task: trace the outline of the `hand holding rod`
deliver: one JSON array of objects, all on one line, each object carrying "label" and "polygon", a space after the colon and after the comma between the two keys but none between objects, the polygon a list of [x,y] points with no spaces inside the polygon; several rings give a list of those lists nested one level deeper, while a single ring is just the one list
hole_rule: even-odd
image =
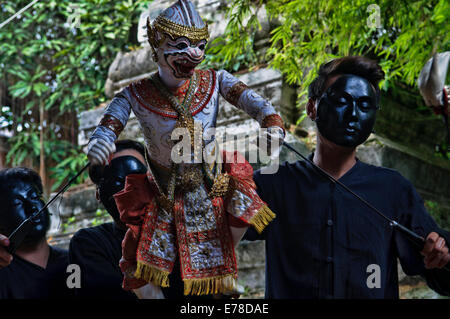
[{"label": "hand holding rod", "polygon": [[[368,207],[375,212],[384,219],[389,222],[390,226],[399,231],[409,240],[414,244],[421,250],[424,249],[425,239],[416,233],[406,227],[391,219],[382,213],[372,205],[364,199],[355,193],[351,190],[344,184],[337,180],[332,176],[324,170],[315,164],[310,160],[301,154],[295,149],[290,145],[283,141],[283,145],[285,146],[303,159],[316,169],[332,182],[339,185],[351,194],[362,202]],[[450,262],[442,268],[450,272]]]},{"label": "hand holding rod", "polygon": [[90,166],[90,162],[88,162],[73,178],[69,180],[65,186],[48,202],[44,206],[44,207],[21,223],[9,236],[10,245],[5,249],[11,254],[13,254],[21,244],[25,238],[32,228],[34,223],[33,219],[34,219],[38,216],[63,193],[64,193],[69,186]]}]

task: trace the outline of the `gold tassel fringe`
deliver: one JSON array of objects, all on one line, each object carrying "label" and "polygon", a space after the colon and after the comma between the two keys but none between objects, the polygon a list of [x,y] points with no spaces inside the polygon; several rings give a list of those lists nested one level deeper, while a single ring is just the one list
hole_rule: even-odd
[{"label": "gold tassel fringe", "polygon": [[254,226],[258,233],[261,233],[264,229],[276,216],[266,205],[263,205],[258,211],[249,221],[250,224]]},{"label": "gold tassel fringe", "polygon": [[137,266],[137,268],[134,274],[134,277],[145,280],[145,281],[150,282],[158,286],[165,287],[169,287],[169,279],[168,277],[169,273],[144,263],[138,261]]},{"label": "gold tassel fringe", "polygon": [[204,295],[224,293],[232,291],[236,286],[236,277],[232,274],[220,276],[198,279],[188,279],[184,280],[184,295]]}]

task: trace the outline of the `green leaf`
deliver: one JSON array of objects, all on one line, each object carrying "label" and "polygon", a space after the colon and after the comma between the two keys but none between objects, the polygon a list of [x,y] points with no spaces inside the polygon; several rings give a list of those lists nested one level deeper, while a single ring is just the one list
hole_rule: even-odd
[{"label": "green leaf", "polygon": [[111,39],[115,39],[116,36],[115,35],[113,32],[109,32],[105,34],[105,37]]},{"label": "green leaf", "polygon": [[32,89],[32,86],[27,83],[23,82],[24,81],[20,81],[15,85],[10,88],[10,90],[11,94],[15,97],[26,98],[24,97],[28,96]]},{"label": "green leaf", "polygon": [[33,90],[36,94],[36,95],[40,97],[42,94],[42,93],[47,91],[48,89],[48,87],[43,83],[35,83],[33,86]]}]

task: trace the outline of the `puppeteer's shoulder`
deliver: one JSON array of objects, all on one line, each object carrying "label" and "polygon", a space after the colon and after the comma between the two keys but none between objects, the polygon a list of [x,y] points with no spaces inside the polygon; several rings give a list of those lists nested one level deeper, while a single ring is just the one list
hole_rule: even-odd
[{"label": "puppeteer's shoulder", "polygon": [[394,183],[394,185],[408,187],[412,185],[411,182],[406,179],[401,173],[394,169],[381,166],[377,166],[365,163],[360,163],[363,165],[367,175],[375,176],[383,179],[387,183]]},{"label": "puppeteer's shoulder", "polygon": [[292,172],[299,169],[297,167],[300,162],[290,163],[286,161],[281,164],[277,164],[261,169],[256,170],[254,174],[254,178],[255,182],[263,182],[267,181],[272,183],[279,179],[284,179],[288,176],[292,176]]},{"label": "puppeteer's shoulder", "polygon": [[94,243],[92,244],[98,243],[99,239],[103,237],[103,233],[108,232],[110,232],[109,228],[111,228],[110,224],[112,225],[112,223],[111,223],[107,223],[103,224],[91,227],[79,229],[73,236],[71,239],[71,245],[76,245],[90,243]]},{"label": "puppeteer's shoulder", "polygon": [[53,258],[58,259],[67,259],[69,255],[69,251],[66,249],[61,248],[56,246],[50,246],[52,250]]}]

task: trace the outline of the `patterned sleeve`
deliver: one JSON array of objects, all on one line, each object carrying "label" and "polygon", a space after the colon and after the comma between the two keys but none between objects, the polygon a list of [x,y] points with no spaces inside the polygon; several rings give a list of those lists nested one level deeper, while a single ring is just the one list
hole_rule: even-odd
[{"label": "patterned sleeve", "polygon": [[225,70],[219,70],[218,75],[219,87],[221,95],[230,103],[249,114],[253,119],[257,120],[261,127],[279,126],[284,130],[283,122],[273,106],[270,102],[259,95],[245,84]]},{"label": "patterned sleeve", "polygon": [[99,124],[92,135],[90,139],[100,138],[101,139],[106,140],[112,143],[116,140],[126,125],[130,115],[131,109],[131,103],[130,105],[131,97],[126,87],[114,97],[107,107]]}]

